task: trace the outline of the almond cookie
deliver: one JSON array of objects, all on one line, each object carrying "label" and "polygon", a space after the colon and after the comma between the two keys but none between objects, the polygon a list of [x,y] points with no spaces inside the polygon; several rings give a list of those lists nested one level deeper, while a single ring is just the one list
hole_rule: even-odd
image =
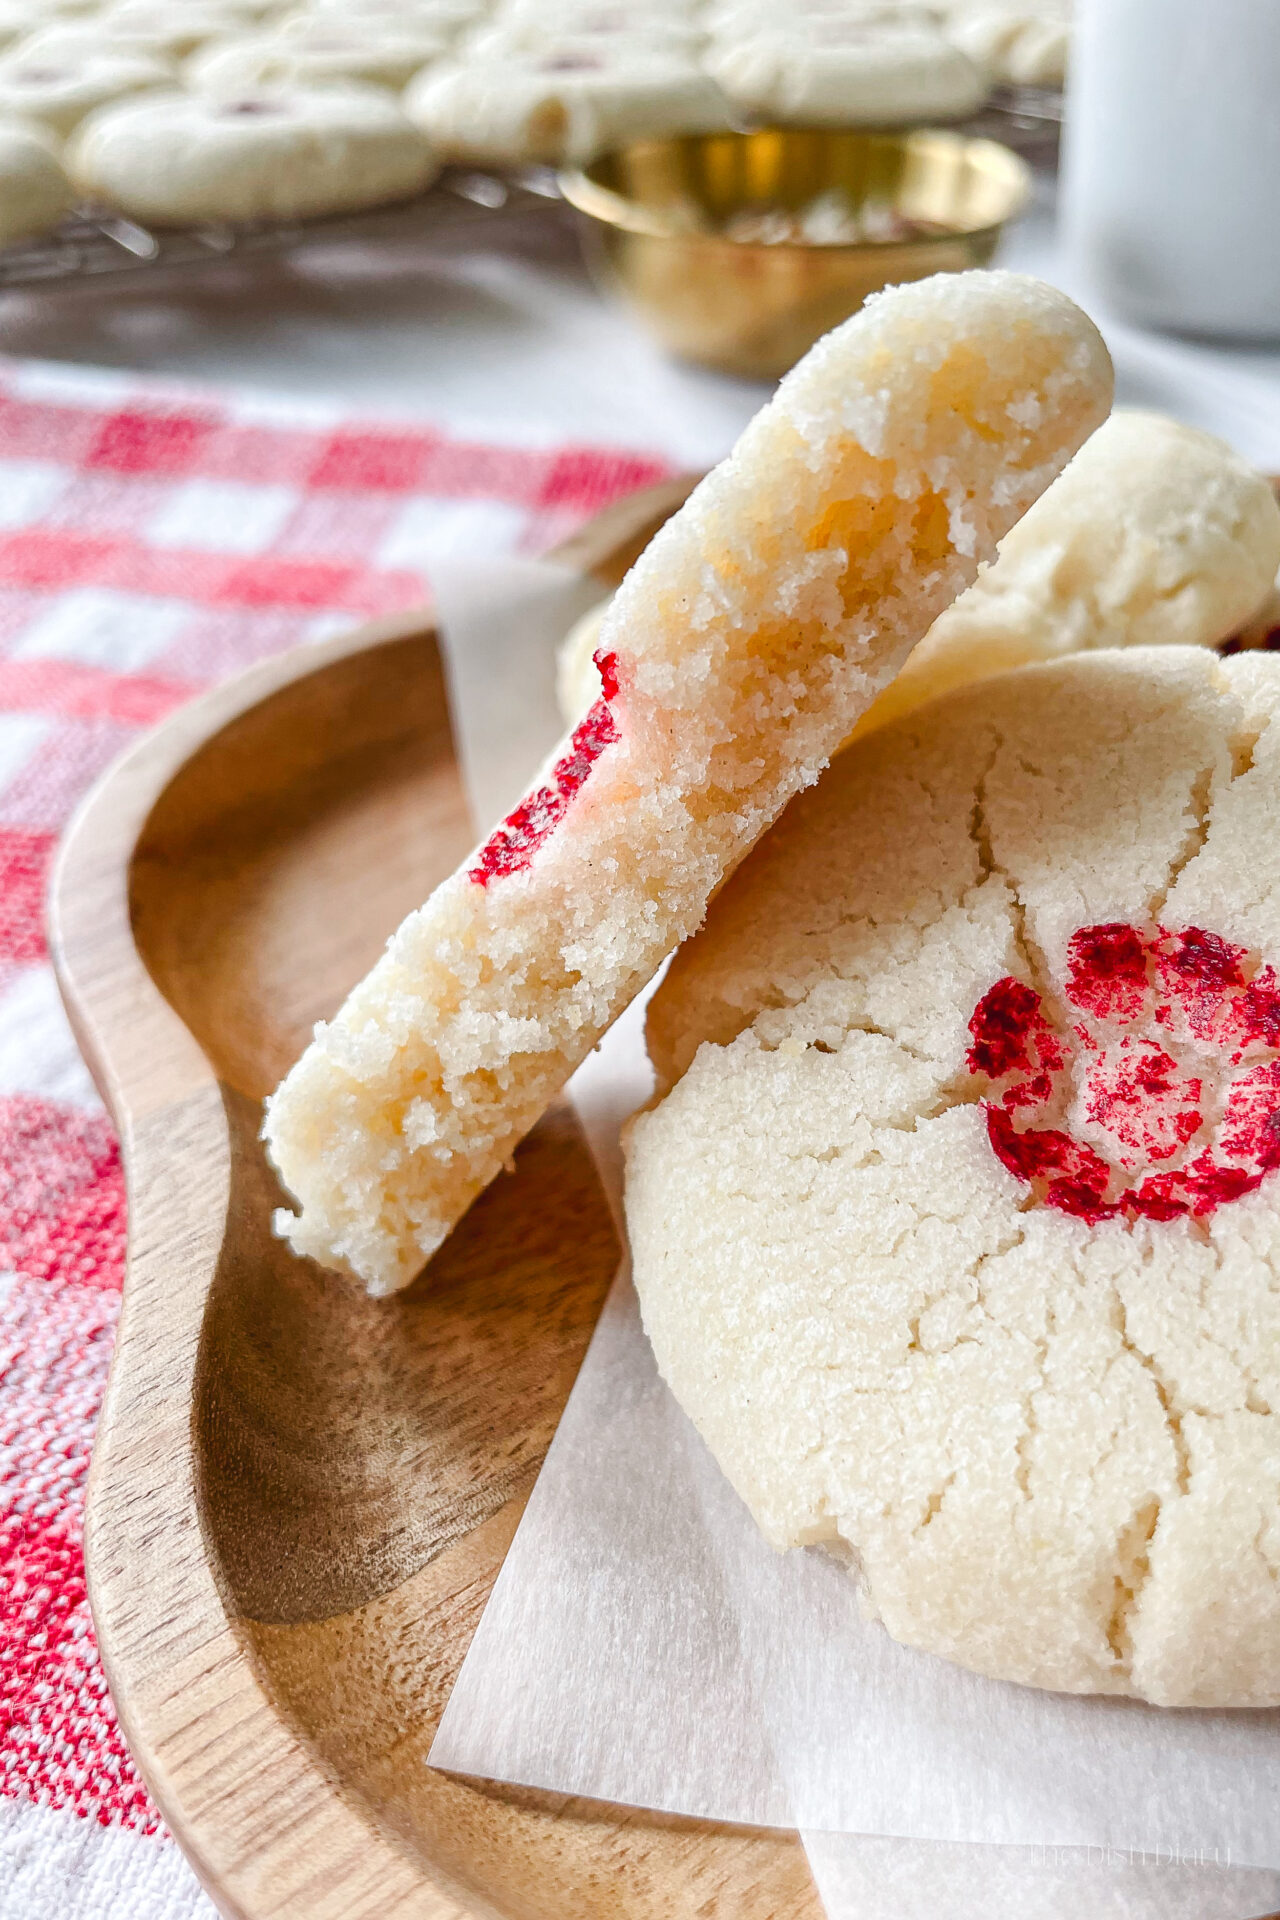
[{"label": "almond cookie", "polygon": [[503,1163],[567,1078],[678,941],[699,924],[709,896],[796,791],[810,783],[908,650],[1107,411],[1111,368],[1097,331],[1062,293],[1019,275],[971,272],[885,291],[811,350],[717,468],[653,540],[620,589],[600,634],[602,696],[510,817],[394,936],[385,955],[307,1051],[269,1104],[265,1130],[272,1157],[301,1211],[281,1223],[296,1250],[359,1275],[375,1293],[405,1285]]},{"label": "almond cookie", "polygon": [[438,168],[428,143],[388,95],[376,88],[352,86],[265,89],[229,96],[168,92],[121,104],[90,117],[68,148],[66,165],[83,195],[107,201],[138,220],[167,224],[299,218],[360,208],[411,196],[428,185]]},{"label": "almond cookie", "polygon": [[1171,648],[1083,654],[967,687],[858,742],[787,813],[728,884],[654,1001],[653,1050],[672,1091],[629,1128],[626,1203],[639,1297],[661,1369],[771,1544],[827,1543],[851,1555],[871,1607],[898,1640],[997,1678],[1071,1692],[1127,1693],[1160,1705],[1258,1707],[1280,1703],[1280,875],[1280,659]]}]

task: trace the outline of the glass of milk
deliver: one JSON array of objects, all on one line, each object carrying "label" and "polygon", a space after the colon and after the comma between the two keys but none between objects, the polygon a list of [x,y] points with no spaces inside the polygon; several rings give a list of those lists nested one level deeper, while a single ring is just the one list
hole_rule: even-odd
[{"label": "glass of milk", "polygon": [[1280,339],[1280,0],[1079,0],[1063,142],[1063,233],[1076,276],[1114,312],[1142,323],[1238,339]]}]

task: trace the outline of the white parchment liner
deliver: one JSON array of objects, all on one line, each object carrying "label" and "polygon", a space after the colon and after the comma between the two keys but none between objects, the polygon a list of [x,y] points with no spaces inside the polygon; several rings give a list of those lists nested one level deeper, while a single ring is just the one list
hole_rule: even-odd
[{"label": "white parchment liner", "polygon": [[[821,1552],[772,1553],[657,1375],[625,1267],[612,1290],[568,1406],[449,1703],[430,1756],[433,1765],[499,1780],[714,1819],[801,1828],[827,1912],[867,1920],[1040,1920],[1241,1920],[1279,1907],[1280,1834],[1280,1714],[1167,1712],[1126,1701],[1070,1698],[992,1682],[900,1646],[861,1616],[850,1577]],[[546,562],[516,561],[437,575],[458,727],[478,819],[491,822],[506,810],[555,737],[551,651],[593,593]],[[615,1206],[621,1185],[617,1125],[649,1092],[640,1007],[634,1007],[575,1077],[572,1090]]]}]

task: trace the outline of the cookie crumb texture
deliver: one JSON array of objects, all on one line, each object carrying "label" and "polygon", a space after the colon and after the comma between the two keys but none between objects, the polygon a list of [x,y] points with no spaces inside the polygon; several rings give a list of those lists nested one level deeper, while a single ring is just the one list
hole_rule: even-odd
[{"label": "cookie crumb texture", "polygon": [[889,290],[817,345],[631,570],[601,627],[602,704],[561,748],[516,813],[396,933],[385,956],[316,1039],[272,1100],[265,1129],[271,1155],[301,1212],[282,1221],[293,1247],[386,1293],[410,1280],[604,1031],[703,915],[709,897],[796,791],[809,784],[908,651],[1107,411],[1111,368],[1096,330],[1063,294],[1016,275],[974,272]]},{"label": "cookie crumb texture", "polygon": [[650,1010],[650,1045],[667,1097],[629,1129],[627,1213],[644,1316],[663,1372],[773,1545],[846,1542],[873,1607],[895,1638],[991,1676],[1065,1691],[1127,1693],[1162,1705],[1266,1707],[1280,1702],[1280,982],[1280,660],[1142,648],[1025,668],[922,709],[841,755],[816,791],[800,797],[716,899],[704,930],[678,954]]}]

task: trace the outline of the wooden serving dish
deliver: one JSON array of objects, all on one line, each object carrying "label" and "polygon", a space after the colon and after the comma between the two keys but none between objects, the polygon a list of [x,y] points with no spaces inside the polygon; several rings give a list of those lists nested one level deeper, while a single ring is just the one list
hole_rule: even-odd
[{"label": "wooden serving dish", "polygon": [[[570,1108],[552,1111],[436,1258],[428,1282],[376,1303],[291,1254],[269,1231],[278,1193],[257,1141],[262,1099],[396,926],[472,844],[435,635],[419,614],[273,660],[180,711],[121,760],[80,809],[60,854],[51,909],[55,963],[76,1033],[122,1136],[130,1199],[129,1263],[118,1340],[89,1483],[88,1578],[101,1653],[129,1743],[153,1796],[223,1914],[242,1920],[459,1920],[497,1915],[529,1920],[667,1920],[678,1914],[816,1920],[820,1909],[794,1836],[728,1830],[445,1776],[424,1764],[438,1720],[580,1362],[619,1252],[607,1204]],[[611,586],[688,490],[686,482],[631,499],[597,520],[559,556]]]}]

